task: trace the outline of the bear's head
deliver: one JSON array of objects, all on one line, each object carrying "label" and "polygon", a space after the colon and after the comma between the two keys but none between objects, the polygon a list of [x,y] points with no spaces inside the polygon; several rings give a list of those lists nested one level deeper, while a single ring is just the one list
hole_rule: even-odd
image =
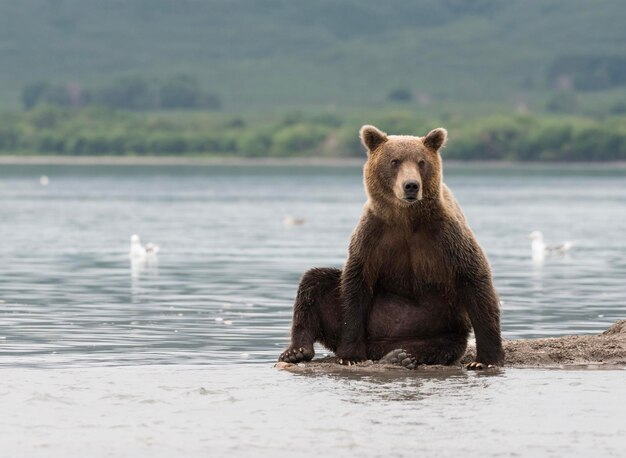
[{"label": "bear's head", "polygon": [[425,137],[388,135],[375,127],[370,125],[365,125],[360,130],[360,137],[369,154],[364,170],[364,180],[366,189],[369,196],[374,201],[408,208],[417,207],[422,203],[439,198],[441,190],[442,174],[440,151],[447,139],[447,131],[441,127],[430,131]]}]

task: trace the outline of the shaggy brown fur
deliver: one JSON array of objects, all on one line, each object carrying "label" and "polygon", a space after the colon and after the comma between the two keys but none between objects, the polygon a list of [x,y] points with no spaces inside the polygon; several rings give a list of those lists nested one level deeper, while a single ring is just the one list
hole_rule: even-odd
[{"label": "shaggy brown fur", "polygon": [[493,285],[489,265],[451,191],[443,182],[440,152],[448,136],[445,129],[435,129],[424,137],[389,136],[372,126],[363,126],[360,132],[361,139],[369,154],[364,169],[364,181],[368,197],[361,219],[351,238],[348,258],[343,269],[311,269],[302,278],[295,303],[290,346],[278,359],[289,362],[308,361],[314,356],[313,343],[319,342],[337,354],[345,363],[382,358],[393,350],[402,349],[410,355],[413,363],[451,364],[459,360],[465,351],[469,332],[473,326],[477,344],[476,362],[485,365],[502,364],[504,355],[501,342],[499,301]]}]

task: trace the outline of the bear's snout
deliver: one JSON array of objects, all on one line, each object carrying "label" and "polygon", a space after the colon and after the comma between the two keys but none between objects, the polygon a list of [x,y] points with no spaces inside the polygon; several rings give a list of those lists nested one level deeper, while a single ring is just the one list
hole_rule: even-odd
[{"label": "bear's snout", "polygon": [[393,185],[393,190],[395,197],[401,201],[404,205],[409,204],[413,204],[422,199],[423,188],[420,174],[417,163],[415,161],[405,160],[397,169]]},{"label": "bear's snout", "polygon": [[406,180],[403,184],[404,195],[404,199],[409,201],[413,201],[417,199],[420,188],[420,183],[415,180]]}]

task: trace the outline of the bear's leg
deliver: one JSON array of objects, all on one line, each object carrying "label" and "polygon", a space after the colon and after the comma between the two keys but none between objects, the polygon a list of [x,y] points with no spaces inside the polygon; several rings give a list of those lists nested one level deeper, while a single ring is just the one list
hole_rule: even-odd
[{"label": "bear's leg", "polygon": [[294,363],[311,360],[314,355],[313,343],[318,342],[333,351],[337,348],[341,331],[342,314],[340,300],[340,286],[341,270],[330,268],[315,268],[306,272],[301,281],[298,290],[294,306],[290,346],[279,356],[279,361]]},{"label": "bear's leg", "polygon": [[464,282],[457,290],[457,295],[459,299],[459,307],[464,307],[467,311],[473,327],[476,340],[476,359],[465,367],[469,369],[483,369],[503,364],[505,356],[501,337],[499,300],[490,278],[488,271],[482,278],[488,278],[481,282],[477,280],[482,277],[474,276],[471,281]]},{"label": "bear's leg", "polygon": [[425,364],[430,365],[448,365],[456,363],[464,354],[467,346],[467,336],[463,334],[448,334],[440,336],[401,340],[393,342],[370,342],[368,350],[372,359],[379,359],[383,362],[394,364],[394,355],[396,360],[401,356],[404,356],[403,360],[409,358],[406,364],[399,364],[404,366],[411,365]]}]

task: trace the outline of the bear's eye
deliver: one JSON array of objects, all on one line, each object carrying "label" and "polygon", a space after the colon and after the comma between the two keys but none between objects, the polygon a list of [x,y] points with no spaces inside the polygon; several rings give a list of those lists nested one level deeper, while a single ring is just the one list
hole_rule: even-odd
[{"label": "bear's eye", "polygon": [[426,164],[424,160],[420,160],[418,163],[419,168],[422,169],[424,168]]},{"label": "bear's eye", "polygon": [[391,166],[393,167],[397,167],[399,165],[400,161],[397,159],[395,159],[391,161]]}]

